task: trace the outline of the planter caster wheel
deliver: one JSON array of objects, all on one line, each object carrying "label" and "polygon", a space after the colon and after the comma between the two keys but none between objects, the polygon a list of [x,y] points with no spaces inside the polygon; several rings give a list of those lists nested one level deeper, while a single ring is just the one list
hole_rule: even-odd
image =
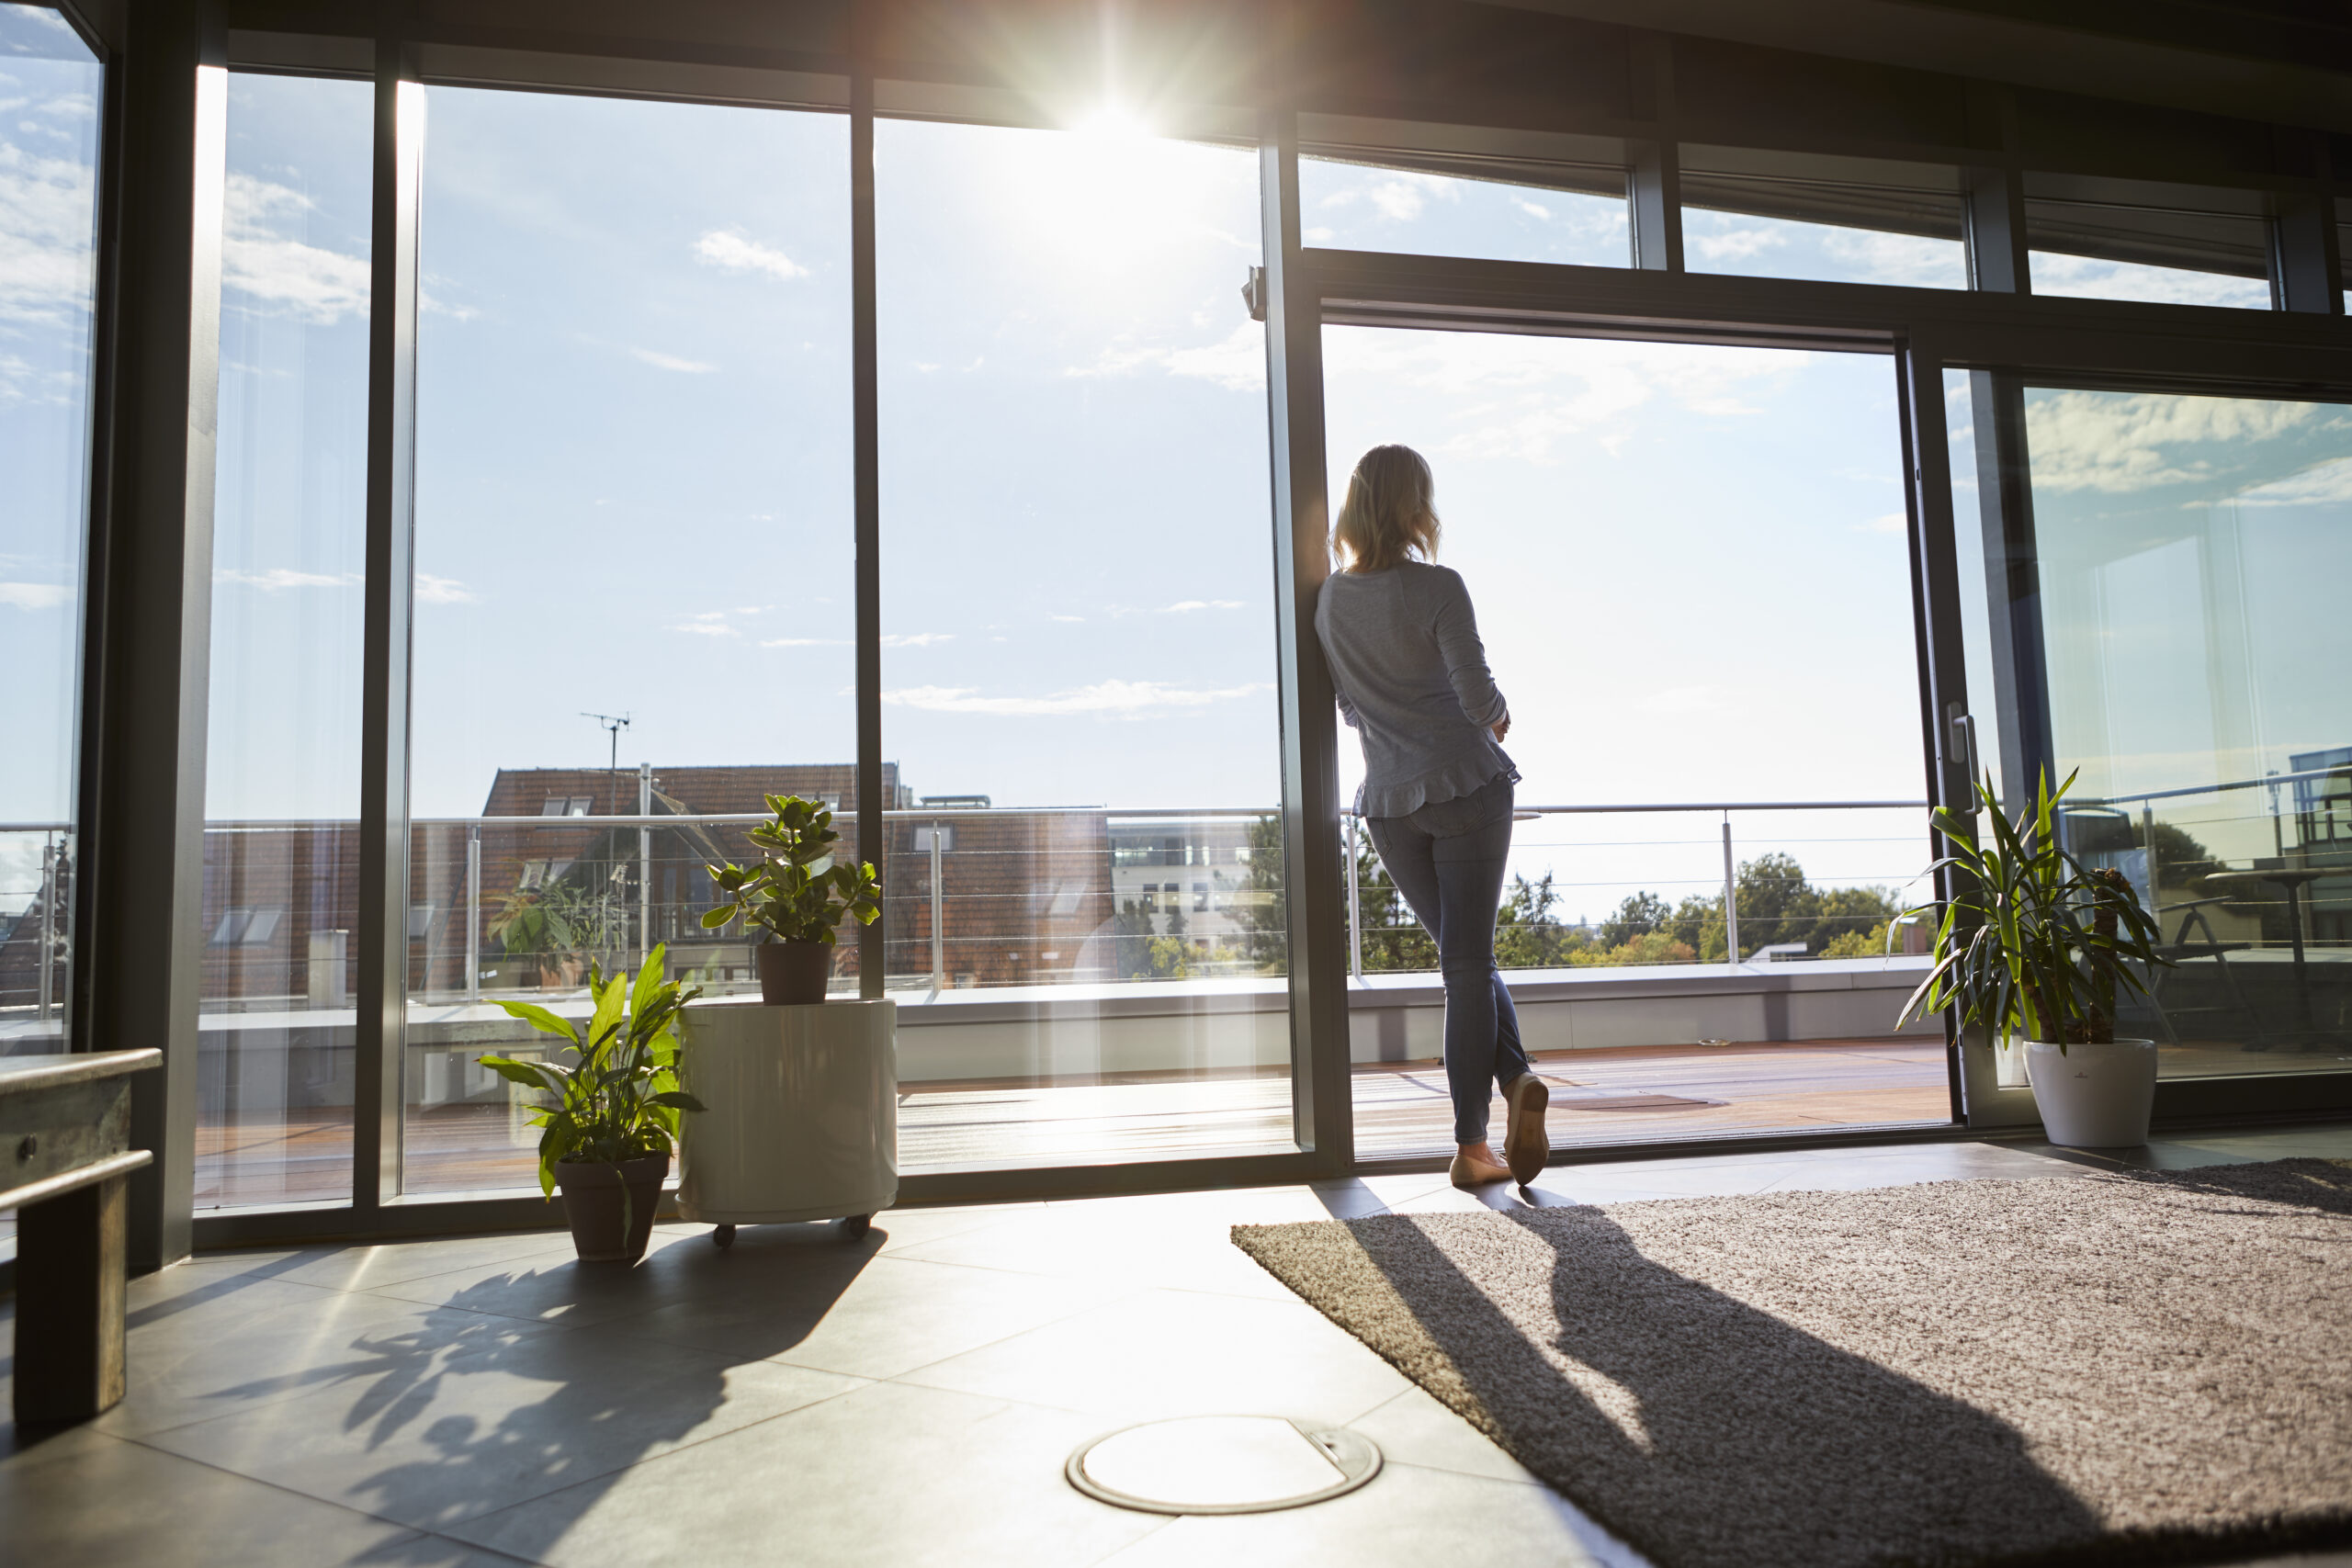
[{"label": "planter caster wheel", "polygon": [[730,1248],[736,1237],[737,1226],[731,1224],[723,1224],[716,1226],[712,1234],[712,1239],[717,1247],[723,1251]]},{"label": "planter caster wheel", "polygon": [[839,1233],[844,1240],[856,1240],[866,1235],[870,1230],[872,1214],[854,1214],[842,1218],[839,1223]]}]

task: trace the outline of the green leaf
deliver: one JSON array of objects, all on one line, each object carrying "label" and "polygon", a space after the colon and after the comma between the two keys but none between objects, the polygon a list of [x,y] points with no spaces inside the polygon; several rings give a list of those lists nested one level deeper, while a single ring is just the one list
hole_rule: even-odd
[{"label": "green leaf", "polygon": [[704,1111],[707,1108],[698,1099],[684,1090],[673,1090],[655,1094],[650,1097],[649,1103],[668,1108],[695,1111]]},{"label": "green leaf", "polygon": [[537,1004],[510,1000],[500,1000],[496,1004],[513,1016],[527,1022],[541,1032],[560,1036],[570,1042],[576,1042],[579,1038],[572,1024]]}]

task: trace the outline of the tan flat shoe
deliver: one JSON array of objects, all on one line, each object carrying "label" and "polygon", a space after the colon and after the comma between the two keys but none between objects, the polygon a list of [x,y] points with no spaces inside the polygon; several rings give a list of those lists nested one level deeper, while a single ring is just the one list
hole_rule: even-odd
[{"label": "tan flat shoe", "polygon": [[1505,1167],[1490,1165],[1457,1153],[1453,1158],[1449,1172],[1451,1182],[1456,1188],[1466,1190],[1510,1180],[1512,1173]]},{"label": "tan flat shoe", "polygon": [[1532,1072],[1515,1079],[1502,1090],[1509,1110],[1503,1152],[1512,1178],[1524,1187],[1537,1178],[1547,1164],[1550,1151],[1544,1116],[1548,1104],[1548,1087]]}]

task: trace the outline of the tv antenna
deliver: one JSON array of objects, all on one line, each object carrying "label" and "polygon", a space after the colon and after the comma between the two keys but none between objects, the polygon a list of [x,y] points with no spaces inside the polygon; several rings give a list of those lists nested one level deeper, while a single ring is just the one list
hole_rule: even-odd
[{"label": "tv antenna", "polygon": [[630,726],[631,715],[616,716],[583,711],[580,716],[592,718],[609,733],[611,741],[608,767],[612,792],[608,801],[608,815],[617,815],[617,740],[620,730]]}]

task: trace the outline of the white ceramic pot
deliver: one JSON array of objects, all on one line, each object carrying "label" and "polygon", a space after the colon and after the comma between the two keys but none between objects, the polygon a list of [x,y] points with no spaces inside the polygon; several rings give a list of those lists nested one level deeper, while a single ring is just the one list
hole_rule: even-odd
[{"label": "white ceramic pot", "polygon": [[2105,1043],[2074,1043],[2066,1046],[2033,1042],[2026,1049],[2028,1070],[2048,1138],[2056,1145],[2079,1147],[2109,1147],[2143,1145],[2147,1140],[2157,1073],[2157,1055],[2153,1040],[2126,1040]]},{"label": "white ceramic pot", "polygon": [[894,1001],[842,999],[820,1005],[772,1007],[736,1002],[689,1005],[681,1018],[683,1083],[707,1109],[682,1116],[679,1209],[684,1218],[723,1226],[830,1217],[862,1221],[895,1201],[896,1076]]}]

